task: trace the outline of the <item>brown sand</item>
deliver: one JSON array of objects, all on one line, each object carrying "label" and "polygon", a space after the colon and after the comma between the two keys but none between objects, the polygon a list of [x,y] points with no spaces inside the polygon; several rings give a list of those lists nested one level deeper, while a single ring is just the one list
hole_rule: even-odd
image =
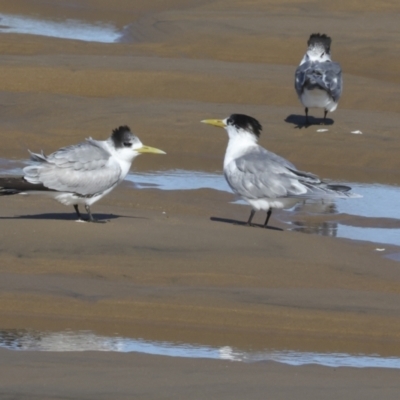
[{"label": "brown sand", "polygon": [[[298,167],[337,180],[397,184],[400,178],[399,112],[399,6],[397,1],[339,1],[332,3],[289,1],[138,1],[2,1],[1,12],[53,19],[74,19],[109,22],[120,28],[132,23],[126,43],[102,44],[25,35],[1,34],[0,128],[2,133],[1,158],[26,159],[28,149],[49,152],[87,137],[106,138],[114,127],[128,123],[146,144],[164,149],[168,156],[143,156],[134,163],[135,171],[178,169],[220,171],[227,138],[224,132],[198,123],[203,118],[223,118],[236,111],[254,115],[265,127],[260,143],[294,162]],[[274,230],[248,229],[221,220],[246,220],[249,208],[230,204],[234,195],[210,190],[167,192],[155,190],[134,190],[127,182],[93,207],[94,213],[112,221],[103,225],[74,223],[72,210],[50,200],[17,196],[1,197],[0,329],[85,330],[137,338],[259,349],[270,348],[328,352],[377,353],[386,356],[400,356],[400,264],[381,257],[374,244]],[[255,398],[309,398],[397,399],[400,386],[397,371],[378,369],[336,369],[313,366],[292,367],[271,363],[247,364],[207,360],[189,360],[132,354],[88,353],[22,353],[0,350],[0,398],[8,399]],[[308,34],[320,31],[333,36],[332,55],[344,67],[344,94],[327,133],[318,133],[316,125],[304,130],[294,127],[304,116],[292,85],[294,71],[305,50]],[[274,213],[270,224],[284,228],[285,211]],[[312,116],[322,117],[322,110],[312,110]],[[351,135],[352,130],[361,130],[364,135]]]}]

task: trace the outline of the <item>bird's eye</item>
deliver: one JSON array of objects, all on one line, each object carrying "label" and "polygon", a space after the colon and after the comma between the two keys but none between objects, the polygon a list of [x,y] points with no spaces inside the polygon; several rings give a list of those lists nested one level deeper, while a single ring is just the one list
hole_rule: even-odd
[{"label": "bird's eye", "polygon": [[233,123],[232,117],[231,119],[230,117],[227,121],[228,126],[229,125],[232,125]]},{"label": "bird's eye", "polygon": [[130,142],[125,142],[123,143],[124,147],[131,147],[132,145],[132,143]]},{"label": "bird's eye", "polygon": [[322,58],[324,56],[325,52],[323,52],[320,57]]}]

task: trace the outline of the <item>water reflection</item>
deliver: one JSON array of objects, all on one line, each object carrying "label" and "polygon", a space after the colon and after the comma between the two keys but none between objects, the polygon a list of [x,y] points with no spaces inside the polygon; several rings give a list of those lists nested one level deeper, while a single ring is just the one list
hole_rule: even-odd
[{"label": "water reflection", "polygon": [[[367,241],[382,244],[400,245],[400,209],[393,199],[400,198],[400,188],[395,186],[372,184],[347,183],[352,187],[354,192],[363,196],[362,198],[350,199],[339,199],[334,202],[318,201],[299,203],[292,209],[283,214],[286,222],[291,225],[291,229],[304,233],[309,233],[327,236]],[[152,171],[144,173],[129,173],[126,180],[131,182],[136,189],[183,190],[210,189],[227,192],[231,191],[223,176],[222,172],[207,172],[176,169],[164,171]],[[23,162],[0,159],[0,174],[22,175]],[[243,201],[238,200],[235,204],[247,204]]]},{"label": "water reflection", "polygon": [[396,357],[382,357],[373,354],[369,355],[361,354],[301,352],[293,350],[287,350],[265,349],[261,351],[246,351],[229,346],[217,347],[195,344],[147,341],[142,339],[135,339],[117,336],[113,337],[100,336],[88,331],[43,332],[24,330],[0,330],[0,347],[13,350],[28,351],[52,351],[56,352],[75,351],[97,351],[134,352],[175,357],[220,359],[241,362],[249,362],[272,361],[297,366],[309,364],[316,364],[331,367],[351,367],[362,368],[366,367],[389,368],[400,368],[400,359]]},{"label": "water reflection", "polygon": [[[291,230],[308,234],[317,234],[323,236],[336,237],[338,230],[338,223],[335,221],[299,221],[293,220],[290,225],[294,226]],[[293,214],[297,216],[298,214],[303,215],[332,215],[338,213],[337,205],[334,202],[318,201],[312,202],[304,202],[296,205],[293,210]]]},{"label": "water reflection", "polygon": [[338,223],[329,221],[325,222],[308,223],[299,221],[295,221],[291,223],[296,227],[291,229],[294,231],[310,234],[317,234],[322,236],[337,237],[338,227]]},{"label": "water reflection", "polygon": [[[362,198],[350,199],[338,199],[334,202],[318,201],[298,203],[289,213],[287,222],[293,226],[293,230],[305,233],[311,233],[325,236],[338,237],[356,240],[360,240],[383,244],[400,245],[400,209],[392,199],[400,197],[400,187],[394,186],[374,184],[344,183],[352,187],[354,192],[363,196]],[[221,172],[209,173],[198,171],[170,170],[128,175],[127,180],[132,181],[137,188],[156,188],[162,190],[189,190],[206,188],[223,191],[231,192]],[[381,226],[377,227],[375,222],[379,217]],[[237,201],[236,204],[247,204],[242,201]],[[349,220],[348,216],[358,217]],[[316,222],[315,216],[321,216]]]},{"label": "water reflection", "polygon": [[324,201],[304,201],[306,202],[298,203],[294,208],[294,212],[300,212],[310,214],[335,214],[339,213],[336,202]]},{"label": "water reflection", "polygon": [[14,15],[0,14],[0,33],[12,33],[38,35],[58,38],[79,40],[83,41],[107,43],[113,43],[118,41],[122,38],[122,33],[118,31],[115,27],[109,24],[97,24],[95,25],[76,20],[56,21],[49,21],[22,16]]}]

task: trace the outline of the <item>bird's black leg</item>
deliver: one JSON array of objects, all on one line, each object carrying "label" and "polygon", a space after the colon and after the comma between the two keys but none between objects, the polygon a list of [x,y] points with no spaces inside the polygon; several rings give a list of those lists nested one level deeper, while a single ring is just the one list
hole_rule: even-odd
[{"label": "bird's black leg", "polygon": [[74,208],[78,217],[78,220],[82,220],[82,219],[77,203],[76,205],[75,203]]},{"label": "bird's black leg", "polygon": [[253,226],[253,224],[251,223],[255,213],[255,211],[256,210],[252,209],[248,220],[246,225],[251,226]]},{"label": "bird's black leg", "polygon": [[266,228],[269,221],[270,217],[272,213],[272,209],[269,209],[267,212],[267,216],[264,224],[264,228]]},{"label": "bird's black leg", "polygon": [[328,111],[327,110],[324,110],[323,124],[324,126],[326,122],[326,118]]},{"label": "bird's black leg", "polygon": [[85,203],[85,208],[88,214],[88,221],[91,222],[100,223],[104,223],[107,221],[101,221],[97,220],[93,217],[91,213],[90,206],[86,204]]},{"label": "bird's black leg", "polygon": [[309,126],[310,125],[308,115],[308,107],[306,107],[305,110],[306,122],[306,126]]}]

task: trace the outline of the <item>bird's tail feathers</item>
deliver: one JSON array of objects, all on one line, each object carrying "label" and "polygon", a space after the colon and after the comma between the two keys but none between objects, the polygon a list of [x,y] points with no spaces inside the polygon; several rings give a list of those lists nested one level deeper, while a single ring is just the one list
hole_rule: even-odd
[{"label": "bird's tail feathers", "polygon": [[18,185],[19,185],[22,179],[23,178],[11,177],[0,177],[0,196],[11,195],[17,194],[21,192],[22,191],[18,189]]},{"label": "bird's tail feathers", "polygon": [[0,187],[0,196],[12,195],[20,193],[20,191],[16,189],[8,188],[6,188]]},{"label": "bird's tail feathers", "polygon": [[349,192],[351,189],[351,187],[344,185],[332,184],[328,184],[327,187],[328,189],[341,192]]},{"label": "bird's tail feathers", "polygon": [[39,181],[29,180],[25,177],[0,177],[0,196],[19,194],[20,193],[26,194],[33,191],[35,192],[52,191],[46,187]]},{"label": "bird's tail feathers", "polygon": [[32,151],[28,150],[30,154],[30,157],[31,161],[40,162],[48,162],[47,157],[42,150],[40,154],[31,152]]},{"label": "bird's tail feathers", "polygon": [[329,184],[325,187],[329,190],[334,192],[341,197],[352,198],[359,198],[363,197],[363,196],[353,192],[351,192],[351,187],[345,185],[333,184]]},{"label": "bird's tail feathers", "polygon": [[[329,184],[325,182],[327,181],[323,181],[318,184],[312,183],[302,182],[303,185],[308,188],[306,195],[307,198],[321,198],[325,199],[346,198],[360,198],[364,196],[351,192],[351,187],[345,185],[337,184]],[[296,197],[303,197],[301,195]]]}]

